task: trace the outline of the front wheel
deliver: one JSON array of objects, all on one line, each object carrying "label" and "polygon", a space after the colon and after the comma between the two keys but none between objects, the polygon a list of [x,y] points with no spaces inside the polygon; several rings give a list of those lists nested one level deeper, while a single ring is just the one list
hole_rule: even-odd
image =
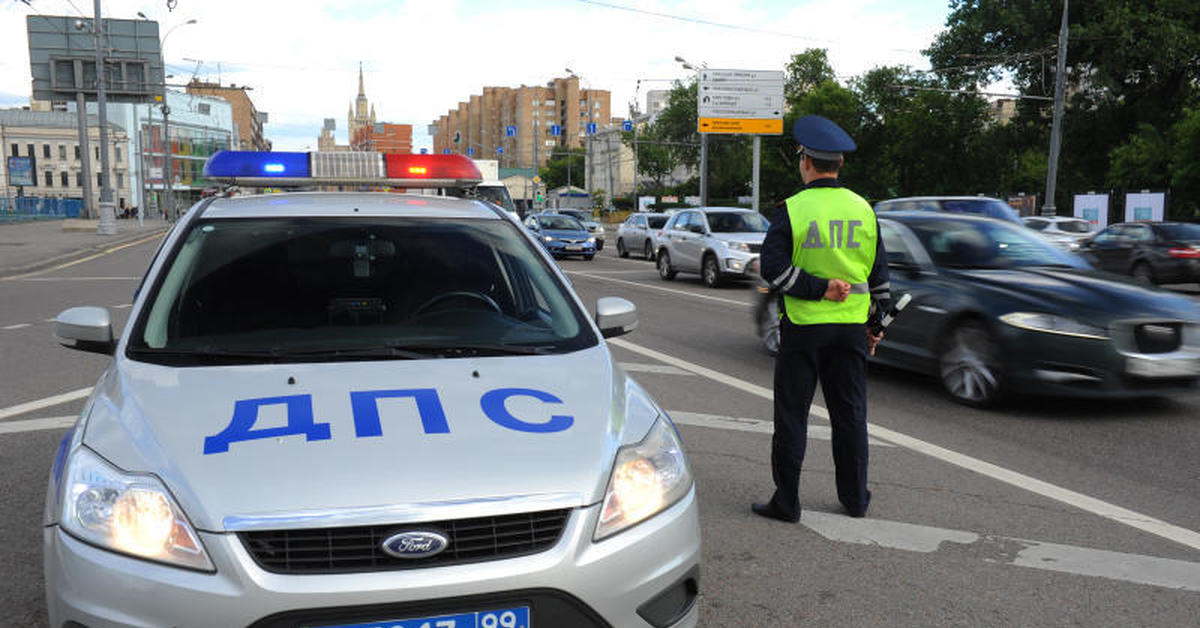
[{"label": "front wheel", "polygon": [[714,288],[719,287],[722,282],[722,277],[718,262],[715,256],[710,254],[705,256],[702,268],[702,278],[703,282],[707,287]]},{"label": "front wheel", "polygon": [[966,321],[957,325],[950,333],[944,343],[939,359],[940,378],[945,391],[958,402],[975,407],[982,407],[994,404],[1000,396],[1001,384],[999,346],[991,332],[979,321]]},{"label": "front wheel", "polygon": [[593,260],[594,256],[595,255],[586,255],[585,257],[584,255],[584,260],[589,262]]},{"label": "front wheel", "polygon": [[644,244],[643,254],[646,260],[654,260],[654,250],[651,242],[648,238]]},{"label": "front wheel", "polygon": [[629,253],[624,244],[623,238],[618,238],[616,245],[617,250],[619,257],[624,258],[629,257]]},{"label": "front wheel", "polygon": [[677,276],[677,271],[673,270],[671,267],[670,255],[665,249],[658,254],[657,261],[657,266],[660,277],[665,280],[672,280]]}]

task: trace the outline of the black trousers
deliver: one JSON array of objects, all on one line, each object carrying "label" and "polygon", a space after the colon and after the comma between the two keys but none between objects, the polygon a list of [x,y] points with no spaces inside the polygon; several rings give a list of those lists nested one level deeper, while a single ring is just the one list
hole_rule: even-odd
[{"label": "black trousers", "polygon": [[868,450],[866,412],[866,338],[864,324],[836,324],[794,325],[785,316],[781,324],[781,341],[774,372],[774,433],[772,441],[772,471],[776,489],[772,499],[773,505],[787,517],[800,516],[799,484],[802,465],[806,450],[808,415],[818,380],[821,385],[832,428],[832,450],[836,473],[837,495],[843,506],[852,513],[865,513],[870,500],[870,493],[867,489]]}]

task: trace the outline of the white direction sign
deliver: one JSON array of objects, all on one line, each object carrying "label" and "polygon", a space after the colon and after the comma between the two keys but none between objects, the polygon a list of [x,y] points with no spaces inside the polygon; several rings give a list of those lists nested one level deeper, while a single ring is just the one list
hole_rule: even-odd
[{"label": "white direction sign", "polygon": [[784,75],[782,71],[737,70],[708,69],[700,71],[698,98],[698,115],[700,119],[723,120],[753,119],[757,120],[772,119],[781,121],[785,107],[783,95]]}]

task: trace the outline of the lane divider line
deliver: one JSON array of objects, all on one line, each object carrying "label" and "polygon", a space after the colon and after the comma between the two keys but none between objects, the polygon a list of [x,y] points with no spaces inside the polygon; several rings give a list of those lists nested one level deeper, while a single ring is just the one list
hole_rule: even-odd
[{"label": "lane divider line", "polygon": [[[768,434],[773,433],[773,421],[698,413],[668,410],[667,412],[673,422],[679,424],[716,429]],[[831,427],[809,422],[808,433],[809,438],[828,441],[832,439],[832,432]],[[893,444],[870,437],[868,439],[871,445],[882,447],[896,447]]]},{"label": "lane divider line", "polygon": [[563,272],[570,275],[575,275],[588,278],[624,284],[641,288],[718,302],[752,308],[755,304],[737,300],[724,298],[690,292],[682,290],[668,288],[608,277],[577,271],[568,271],[564,270]]},{"label": "lane divider line", "polygon": [[[869,423],[869,435],[902,447],[968,470],[1037,495],[1065,504],[1200,551],[1200,533],[1050,483],[883,427],[874,423]],[[773,400],[772,390],[757,385],[618,338],[608,339],[609,344],[661,361],[766,399]],[[828,418],[828,411],[814,405],[809,413]]]},{"label": "lane divider line", "polygon": [[96,259],[103,256],[131,247],[146,243],[163,237],[164,232],[159,232],[152,235],[119,245],[103,250],[95,254],[48,268],[10,277],[2,279],[8,281],[19,280],[63,269]]},{"label": "lane divider line", "polygon": [[78,418],[77,416],[63,416],[55,417],[16,421],[0,422],[0,434],[15,433],[21,433],[35,431],[41,431],[57,429],[65,429],[70,427],[75,423]]},{"label": "lane divider line", "polygon": [[32,326],[32,323],[18,323],[20,324],[15,324],[2,327],[0,329],[7,330],[14,330]]},{"label": "lane divider line", "polygon": [[25,413],[85,398],[91,394],[93,387],[89,387],[80,389],[8,407],[0,410],[0,420]]}]

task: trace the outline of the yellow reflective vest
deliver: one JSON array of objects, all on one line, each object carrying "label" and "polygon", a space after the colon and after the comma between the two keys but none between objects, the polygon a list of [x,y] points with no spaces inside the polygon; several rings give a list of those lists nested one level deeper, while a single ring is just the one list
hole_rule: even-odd
[{"label": "yellow reflective vest", "polygon": [[870,299],[867,281],[874,264],[879,234],[875,215],[869,203],[850,190],[840,187],[816,187],[806,189],[787,199],[786,206],[793,239],[792,264],[811,274],[824,279],[837,278],[852,284],[851,293],[843,303],[827,300],[808,300],[784,295],[785,314],[793,324],[800,325],[837,323],[866,323],[868,316]]}]

